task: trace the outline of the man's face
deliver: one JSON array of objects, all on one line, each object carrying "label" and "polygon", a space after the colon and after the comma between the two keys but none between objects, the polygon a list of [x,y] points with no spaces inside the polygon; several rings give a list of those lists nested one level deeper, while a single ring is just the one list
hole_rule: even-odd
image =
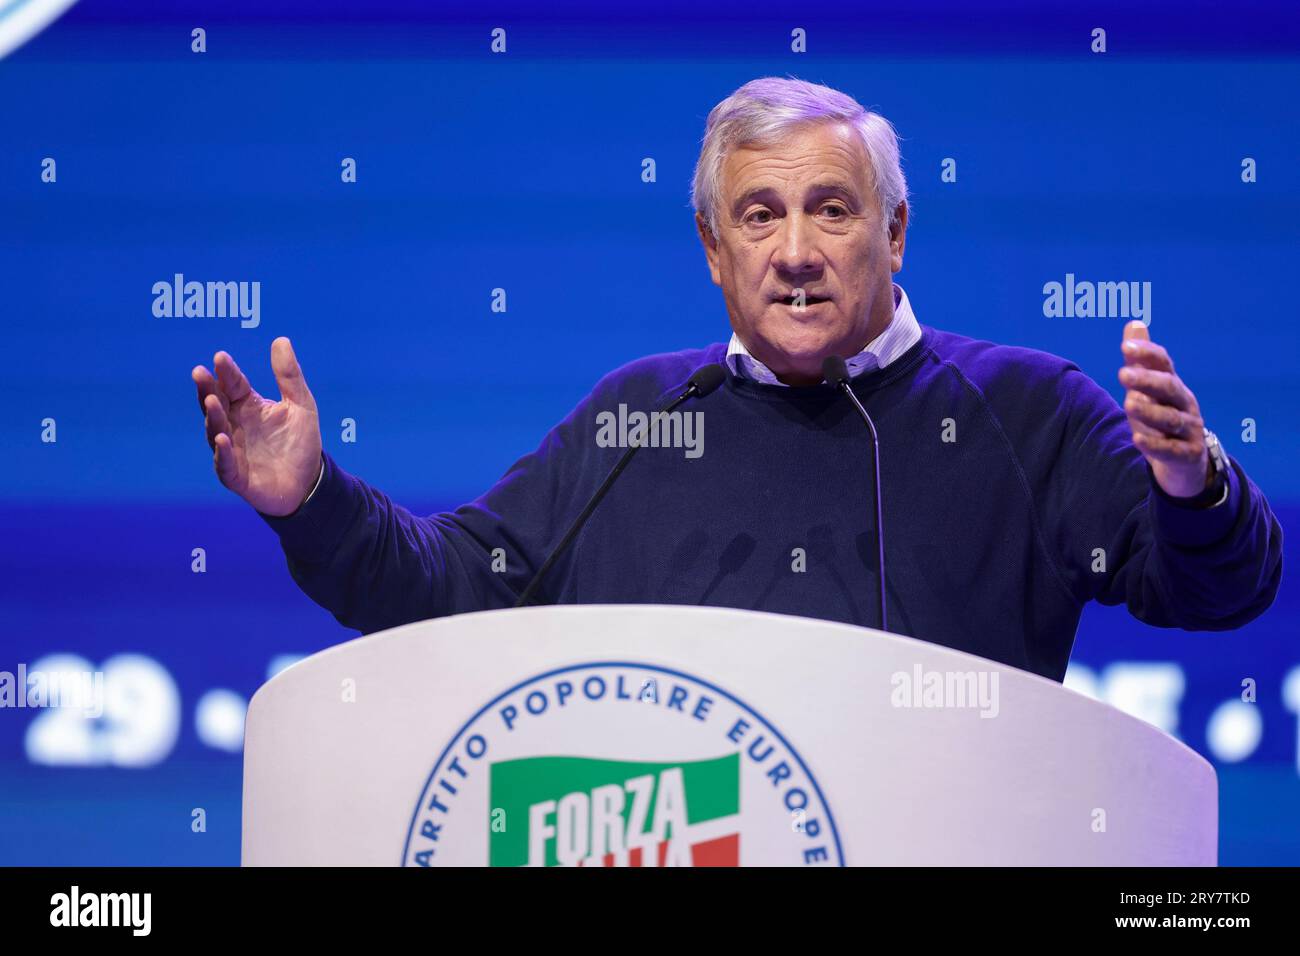
[{"label": "man's face", "polygon": [[[853,356],[886,328],[893,316],[892,274],[901,269],[906,225],[906,206],[900,206],[900,221],[890,235],[878,208],[869,158],[856,132],[846,123],[821,123],[801,129],[781,144],[764,149],[736,148],[725,158],[717,215],[719,236],[712,236],[703,217],[696,216],[713,281],[722,287],[732,327],[751,354],[788,385],[811,385],[822,381],[821,363],[827,355]],[[802,310],[787,297],[800,288],[807,296]]]}]

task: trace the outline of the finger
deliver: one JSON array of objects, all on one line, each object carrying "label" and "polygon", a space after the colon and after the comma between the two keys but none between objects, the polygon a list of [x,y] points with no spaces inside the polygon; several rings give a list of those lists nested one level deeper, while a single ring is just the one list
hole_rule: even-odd
[{"label": "finger", "polygon": [[1146,324],[1139,320],[1132,320],[1125,325],[1123,332],[1123,341],[1129,341],[1134,340],[1138,341],[1149,340],[1149,333]]},{"label": "finger", "polygon": [[210,446],[214,446],[215,440],[220,433],[232,438],[232,433],[225,409],[216,394],[205,399],[205,421],[207,437]]},{"label": "finger", "polygon": [[1188,438],[1204,425],[1199,415],[1155,402],[1141,392],[1131,391],[1126,396],[1124,407],[1131,422],[1138,422],[1163,435]]},{"label": "finger", "polygon": [[191,377],[197,388],[197,397],[201,410],[204,410],[205,397],[209,394],[215,394],[222,397],[218,383],[211,373],[204,366],[200,365],[192,370]]},{"label": "finger", "polygon": [[1135,435],[1139,433],[1144,434],[1150,437],[1160,437],[1164,434],[1160,430],[1149,425],[1129,414],[1128,420],[1131,430]]},{"label": "finger", "polygon": [[1126,365],[1119,370],[1119,380],[1126,389],[1139,391],[1162,403],[1182,410],[1193,411],[1195,404],[1190,392],[1173,373]]},{"label": "finger", "polygon": [[1203,452],[1203,445],[1201,441],[1172,438],[1165,436],[1151,436],[1135,432],[1133,438],[1134,444],[1144,455],[1174,464],[1186,464],[1199,461]]},{"label": "finger", "polygon": [[246,397],[253,392],[251,385],[232,357],[226,351],[218,351],[214,357],[214,366],[217,378],[226,397],[230,403],[235,403]]},{"label": "finger", "polygon": [[1161,371],[1174,372],[1174,367],[1171,358],[1163,347],[1151,341],[1134,338],[1126,338],[1122,344],[1122,351],[1126,364],[1136,365]]},{"label": "finger", "polygon": [[307,386],[301,369],[289,339],[282,336],[273,341],[271,351],[272,367],[282,398],[295,404],[314,408],[314,400]]},{"label": "finger", "polygon": [[214,445],[214,463],[219,480],[226,486],[233,486],[238,475],[238,471],[232,443],[230,436],[223,433],[217,436]]}]

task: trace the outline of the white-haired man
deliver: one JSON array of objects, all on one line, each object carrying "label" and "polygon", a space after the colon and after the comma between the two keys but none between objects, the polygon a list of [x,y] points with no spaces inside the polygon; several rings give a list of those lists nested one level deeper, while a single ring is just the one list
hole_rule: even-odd
[{"label": "white-haired man", "polygon": [[[279,535],[293,579],[342,623],[366,632],[436,616],[512,605],[623,452],[599,439],[600,420],[621,407],[647,413],[661,408],[702,365],[724,364],[724,384],[696,402],[708,425],[707,454],[647,446],[548,573],[541,592],[552,602],[708,604],[782,612],[869,625],[879,624],[874,463],[864,425],[845,395],[823,381],[823,363],[833,355],[845,360],[851,387],[878,429],[889,628],[1061,680],[1085,602],[1124,603],[1137,618],[1159,626],[1222,631],[1254,619],[1272,603],[1281,577],[1281,531],[1262,493],[1206,433],[1195,398],[1141,323],[1130,323],[1122,341],[1124,409],[1069,361],[1036,351],[978,341],[920,324],[893,276],[902,266],[909,207],[896,136],[889,123],[841,92],[799,80],[764,78],[746,84],[711,110],[693,185],[696,221],[713,281],[720,285],[733,333],[729,343],[646,357],[615,370],[487,493],[453,512],[415,517],[323,454],[315,405],[287,339],[271,346],[280,402],[260,398],[226,352],[193,372],[220,481],[251,503]],[[493,567],[493,551],[506,555],[505,571]]]}]

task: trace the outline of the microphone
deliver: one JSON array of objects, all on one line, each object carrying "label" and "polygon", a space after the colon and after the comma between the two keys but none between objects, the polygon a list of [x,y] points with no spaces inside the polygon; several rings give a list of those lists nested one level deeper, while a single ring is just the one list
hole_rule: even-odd
[{"label": "microphone", "polygon": [[876,539],[878,556],[880,627],[881,631],[887,631],[885,568],[879,446],[877,431],[872,420],[850,386],[850,378],[845,360],[836,354],[824,358],[822,368],[825,381],[847,395],[870,431],[873,447],[876,518]]},{"label": "microphone", "polygon": [[[536,573],[513,607],[517,608],[525,606],[531,599],[547,572],[576,536],[641,445],[632,444],[612,469],[575,520],[559,543]],[[703,398],[717,389],[727,377],[723,366],[717,363],[700,367],[690,377],[684,390],[660,412],[667,413],[691,398]]]}]

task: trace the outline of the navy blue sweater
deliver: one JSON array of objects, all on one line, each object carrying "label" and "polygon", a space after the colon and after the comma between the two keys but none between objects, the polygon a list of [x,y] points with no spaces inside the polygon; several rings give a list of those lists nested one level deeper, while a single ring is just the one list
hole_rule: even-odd
[{"label": "navy blue sweater", "polygon": [[[1251,621],[1273,603],[1281,577],[1281,529],[1261,492],[1233,461],[1226,503],[1198,510],[1164,496],[1131,438],[1125,414],[1110,395],[1067,360],[1042,352],[984,342],[923,326],[922,339],[888,367],[862,373],[851,382],[879,431],[889,629],[1061,680],[1085,602],[1124,603],[1135,617],[1154,626],[1223,631]],[[870,435],[846,398],[825,385],[789,388],[758,383],[729,374],[715,393],[681,407],[703,415],[703,454],[672,447],[643,447],[544,583],[537,603],[674,603],[745,608],[876,626],[879,620]],[[314,496],[291,517],[262,517],[279,535],[294,581],[344,625],[367,633],[426,618],[510,606],[624,450],[597,440],[605,412],[653,411],[678,392],[696,367],[724,360],[725,344],[641,358],[614,371],[484,495],[452,512],[417,517],[324,456],[323,478]]]}]

